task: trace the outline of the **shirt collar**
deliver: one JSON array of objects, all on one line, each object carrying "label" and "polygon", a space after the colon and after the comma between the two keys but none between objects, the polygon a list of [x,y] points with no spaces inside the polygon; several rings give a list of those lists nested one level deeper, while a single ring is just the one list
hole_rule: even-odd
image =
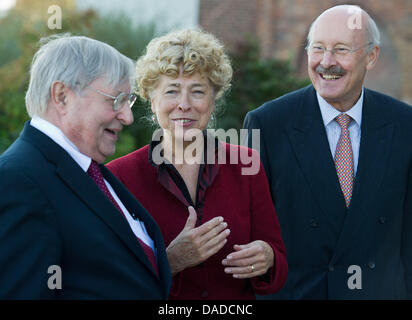
[{"label": "shirt collar", "polygon": [[66,151],[85,172],[87,171],[89,167],[91,162],[91,158],[81,153],[77,147],[69,140],[59,128],[48,121],[38,116],[34,116],[30,122],[31,125],[49,137],[56,143]]},{"label": "shirt collar", "polygon": [[[322,117],[325,127],[338,116],[342,112],[336,109],[328,103],[325,99],[320,96],[318,92],[316,92],[319,105]],[[351,117],[361,128],[362,114],[364,95],[364,89],[362,86],[362,91],[360,97],[353,107],[345,113]]]}]

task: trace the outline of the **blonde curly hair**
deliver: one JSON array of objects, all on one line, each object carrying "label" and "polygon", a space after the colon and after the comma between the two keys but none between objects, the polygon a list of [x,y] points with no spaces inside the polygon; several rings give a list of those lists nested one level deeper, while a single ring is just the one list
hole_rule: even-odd
[{"label": "blonde curly hair", "polygon": [[229,58],[225,52],[222,43],[213,35],[200,30],[188,29],[175,31],[163,36],[152,39],[146,49],[146,54],[139,58],[136,65],[136,78],[138,93],[145,101],[150,100],[152,91],[156,87],[161,75],[165,75],[175,79],[179,76],[180,66],[182,66],[184,75],[191,75],[197,72],[203,76],[207,77],[215,89],[215,98],[219,99],[230,86],[233,73]]}]

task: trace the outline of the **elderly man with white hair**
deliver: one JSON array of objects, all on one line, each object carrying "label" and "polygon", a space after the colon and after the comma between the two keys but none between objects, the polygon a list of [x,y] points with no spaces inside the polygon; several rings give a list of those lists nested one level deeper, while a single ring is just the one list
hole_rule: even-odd
[{"label": "elderly man with white hair", "polygon": [[286,248],[289,271],[288,279],[281,291],[271,298],[281,299],[412,299],[412,107],[393,98],[365,88],[364,83],[366,73],[376,65],[380,51],[379,29],[371,16],[358,6],[342,5],[327,9],[314,21],[309,31],[307,47],[308,69],[311,85],[266,103],[246,116],[244,126],[249,129],[261,129],[261,158],[268,177]]},{"label": "elderly man with white hair", "polygon": [[34,57],[30,72],[30,81],[26,96],[26,106],[31,119],[26,124],[18,139],[0,157],[0,299],[166,299],[170,288],[171,275],[162,237],[158,226],[142,206],[102,164],[106,158],[114,153],[118,135],[124,125],[129,125],[134,121],[131,109],[137,97],[130,91],[134,78],[134,63],[111,46],[89,38],[61,35],[41,40],[41,46]]}]

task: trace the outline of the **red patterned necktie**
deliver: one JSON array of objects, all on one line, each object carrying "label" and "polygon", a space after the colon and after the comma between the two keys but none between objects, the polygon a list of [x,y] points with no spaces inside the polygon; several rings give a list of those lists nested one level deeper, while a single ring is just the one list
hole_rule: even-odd
[{"label": "red patterned necktie", "polygon": [[353,155],[349,131],[348,127],[352,119],[351,117],[343,113],[335,118],[335,120],[341,128],[341,132],[338,143],[336,149],[334,160],[340,184],[346,203],[346,207],[349,207],[351,199],[353,187],[353,178],[354,174],[353,167]]},{"label": "red patterned necktie", "polygon": [[[105,183],[101,172],[98,164],[93,159],[87,171],[88,175],[92,178],[99,188],[109,199],[122,214],[126,218],[120,207],[113,197]],[[151,247],[145,244],[142,240],[137,237],[141,246],[148,258],[157,274],[158,274],[158,270],[154,253]]]}]

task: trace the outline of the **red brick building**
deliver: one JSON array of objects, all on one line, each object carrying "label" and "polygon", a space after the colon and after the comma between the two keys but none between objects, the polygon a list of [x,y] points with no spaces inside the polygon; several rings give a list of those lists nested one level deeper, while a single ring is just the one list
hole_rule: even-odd
[{"label": "red brick building", "polygon": [[311,23],[321,12],[330,7],[340,4],[357,4],[366,10],[375,20],[381,32],[381,53],[379,61],[375,69],[368,73],[366,86],[379,91],[384,92],[408,102],[412,104],[412,0],[374,0],[352,1],[326,0],[199,0],[199,23],[202,28],[215,34],[230,48],[236,48],[237,44],[244,42],[247,36],[257,38],[260,44],[262,55],[266,57],[275,57],[281,59],[289,59],[295,67],[298,74],[303,77],[307,76],[307,57],[304,48],[306,44],[306,37]]}]

